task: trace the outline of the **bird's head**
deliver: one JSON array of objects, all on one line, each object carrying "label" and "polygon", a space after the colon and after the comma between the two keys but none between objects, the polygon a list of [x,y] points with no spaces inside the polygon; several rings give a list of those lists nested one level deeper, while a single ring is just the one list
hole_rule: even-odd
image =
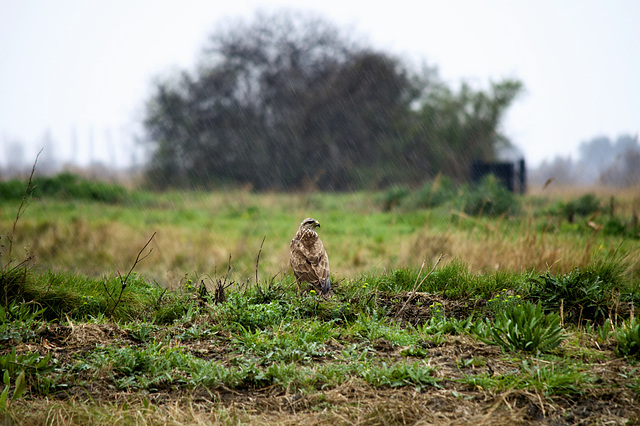
[{"label": "bird's head", "polygon": [[311,218],[307,218],[301,223],[300,228],[303,229],[308,229],[313,231],[316,227],[320,227],[320,223],[315,219]]}]

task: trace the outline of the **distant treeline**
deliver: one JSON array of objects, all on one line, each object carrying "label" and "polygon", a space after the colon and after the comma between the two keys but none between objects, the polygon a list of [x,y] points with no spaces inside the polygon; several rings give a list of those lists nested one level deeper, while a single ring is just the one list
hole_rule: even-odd
[{"label": "distant treeline", "polygon": [[487,90],[477,90],[464,83],[455,91],[439,79],[435,68],[425,67],[418,72],[407,61],[356,42],[323,19],[292,13],[278,13],[271,15],[259,15],[251,22],[240,21],[219,26],[210,36],[196,70],[157,80],[145,113],[146,142],[151,145],[153,154],[147,173],[148,182],[157,188],[210,187],[226,184],[248,184],[257,189],[292,189],[311,186],[326,190],[388,187],[399,184],[419,184],[441,172],[459,183],[468,179],[468,168],[473,160],[493,160],[498,149],[510,144],[498,130],[501,119],[522,87],[520,81],[508,80],[492,83]]}]

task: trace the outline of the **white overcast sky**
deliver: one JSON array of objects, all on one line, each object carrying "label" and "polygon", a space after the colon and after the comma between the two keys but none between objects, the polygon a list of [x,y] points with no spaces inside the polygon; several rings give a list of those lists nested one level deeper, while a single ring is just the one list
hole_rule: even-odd
[{"label": "white overcast sky", "polygon": [[208,34],[223,20],[244,16],[251,18],[257,10],[270,11],[284,8],[312,11],[366,39],[374,46],[417,63],[424,62],[438,67],[441,78],[456,87],[463,78],[479,88],[503,78],[519,78],[527,91],[513,104],[502,129],[523,152],[530,166],[559,155],[574,155],[579,143],[601,135],[614,139],[622,133],[637,134],[640,130],[640,0],[487,0],[413,1],[397,0],[390,2],[327,0],[312,3],[290,0],[236,1],[88,0],[0,0],[0,164],[7,164],[7,147],[18,140],[25,148],[25,160],[31,161],[49,133],[56,151],[47,153],[60,161],[87,163],[90,157],[112,164],[129,163],[134,132],[139,131],[144,103],[149,95],[153,78],[180,69],[192,70]]}]

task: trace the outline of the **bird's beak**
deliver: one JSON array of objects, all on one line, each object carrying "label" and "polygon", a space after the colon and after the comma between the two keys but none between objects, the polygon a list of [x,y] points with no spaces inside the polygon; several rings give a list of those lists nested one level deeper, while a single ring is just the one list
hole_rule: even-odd
[{"label": "bird's beak", "polygon": [[316,220],[315,225],[317,226],[315,227],[320,227],[320,223]]}]

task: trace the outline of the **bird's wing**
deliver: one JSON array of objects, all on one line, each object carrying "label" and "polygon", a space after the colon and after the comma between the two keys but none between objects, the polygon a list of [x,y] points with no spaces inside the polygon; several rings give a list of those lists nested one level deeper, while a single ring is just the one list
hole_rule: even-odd
[{"label": "bird's wing", "polygon": [[328,294],[331,288],[330,273],[328,257],[324,251],[324,255],[318,265],[315,269],[317,274],[319,278],[320,286],[320,290],[321,294],[326,295]]},{"label": "bird's wing", "polygon": [[331,287],[330,278],[330,271],[328,257],[325,249],[320,239],[318,239],[309,251],[308,257],[317,278],[316,283],[321,294],[326,295],[329,291]]},{"label": "bird's wing", "polygon": [[314,268],[316,272],[318,277],[321,281],[325,281],[329,279],[329,275],[330,273],[328,257],[326,251],[323,246],[322,242],[318,239],[316,244],[312,253],[312,258],[317,259],[314,265]]},{"label": "bird's wing", "polygon": [[309,259],[308,253],[308,249],[303,245],[301,241],[294,239],[291,244],[291,250],[290,263],[296,277],[300,281],[306,281],[310,283],[315,283],[319,281],[319,279],[314,266]]}]

